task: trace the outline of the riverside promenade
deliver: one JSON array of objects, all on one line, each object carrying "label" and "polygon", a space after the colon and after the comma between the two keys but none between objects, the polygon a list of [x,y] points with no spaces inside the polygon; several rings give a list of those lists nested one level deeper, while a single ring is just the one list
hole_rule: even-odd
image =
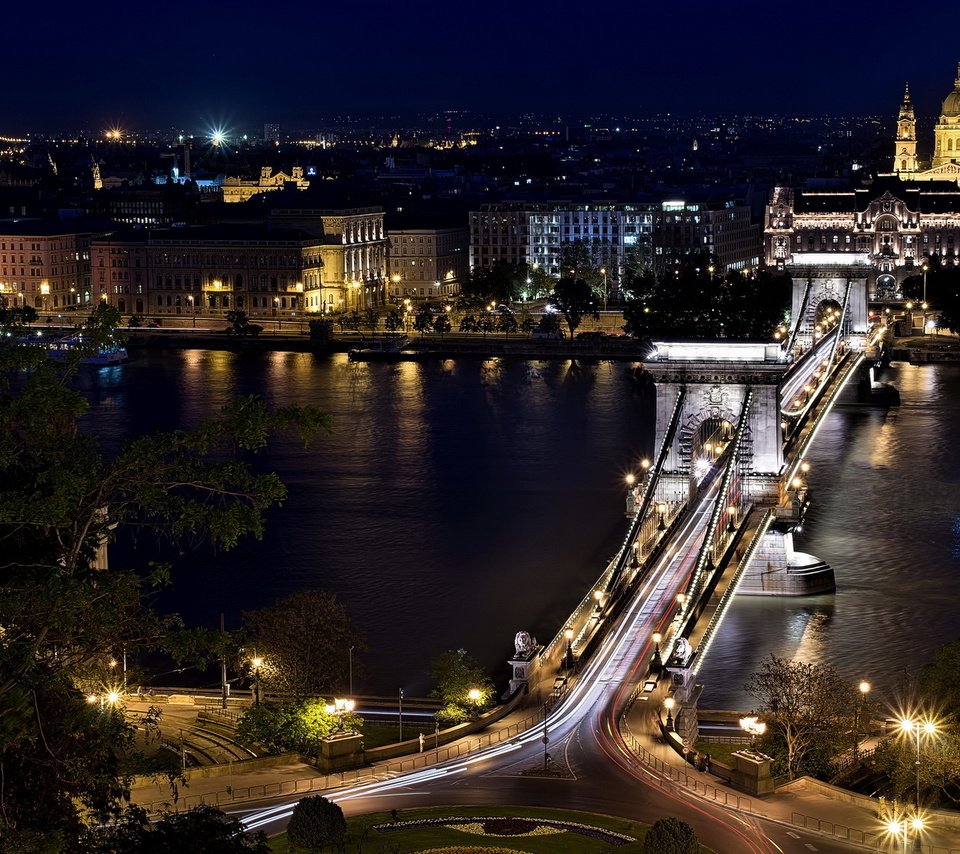
[{"label": "riverside promenade", "polygon": [[[395,746],[398,755],[363,767],[325,775],[295,755],[273,756],[188,770],[188,783],[173,790],[165,779],[139,781],[132,789],[132,801],[152,812],[189,808],[203,802],[234,812],[317,793],[332,794],[347,787],[391,779],[408,772],[473,755],[485,748],[508,741],[543,723],[543,698],[553,698],[556,673],[547,671],[523,700],[484,729],[447,740],[452,731],[445,731],[437,743],[428,735],[422,753],[416,738]],[[798,832],[812,832],[871,851],[901,852],[902,838],[895,838],[887,831],[882,802],[804,777],[778,788],[773,794],[761,797],[748,796],[728,785],[722,768],[715,765],[712,772],[699,771],[663,738],[659,711],[670,687],[666,678],[659,679],[653,692],[642,692],[642,685],[657,676],[649,674],[636,685],[635,697],[619,717],[619,727],[637,776],[679,796],[720,805],[743,816],[773,821]],[[929,812],[921,850],[925,854],[960,854],[960,813]]]}]

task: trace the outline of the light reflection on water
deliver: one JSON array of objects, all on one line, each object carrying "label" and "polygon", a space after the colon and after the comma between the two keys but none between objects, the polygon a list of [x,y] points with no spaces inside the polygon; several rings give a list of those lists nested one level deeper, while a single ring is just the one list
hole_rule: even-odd
[{"label": "light reflection on water", "polygon": [[960,366],[900,366],[891,369],[885,378],[901,389],[902,406],[888,411],[839,407],[820,433],[810,458],[813,503],[802,535],[796,537],[797,548],[822,558],[834,566],[838,591],[831,596],[772,601],[744,597],[736,600],[701,670],[704,708],[748,708],[752,702],[742,689],[747,677],[770,652],[787,657],[797,656],[831,664],[852,682],[867,678],[878,690],[879,699],[889,702],[905,668],[917,668],[929,659],[937,646],[960,637],[954,613],[960,594],[960,550],[956,547],[960,505],[960,451],[954,437],[960,418]]},{"label": "light reflection on water", "polygon": [[[86,422],[109,447],[125,435],[197,424],[237,394],[261,393],[273,405],[318,404],[332,415],[334,432],[305,453],[293,437],[263,453],[262,466],[279,472],[291,492],[281,511],[270,516],[266,538],[226,555],[188,554],[176,570],[174,591],[161,602],[213,627],[221,609],[235,626],[242,610],[262,606],[301,586],[335,590],[369,638],[371,651],[362,690],[424,689],[429,658],[443,649],[465,646],[489,669],[500,668],[520,628],[549,638],[619,544],[624,530],[622,476],[631,464],[651,454],[652,410],[630,379],[631,365],[604,363],[449,360],[431,363],[365,364],[301,354],[181,351],[138,355],[125,366],[83,375],[94,410]],[[704,707],[751,707],[741,686],[769,653],[831,663],[853,682],[865,677],[882,692],[892,688],[904,666],[922,664],[939,644],[960,635],[952,617],[960,591],[960,451],[953,435],[960,416],[960,366],[903,367],[889,372],[904,400],[899,410],[836,409],[821,432],[811,457],[813,506],[796,547],[830,562],[837,572],[837,594],[799,599],[742,598],[734,604],[700,673]]]}]

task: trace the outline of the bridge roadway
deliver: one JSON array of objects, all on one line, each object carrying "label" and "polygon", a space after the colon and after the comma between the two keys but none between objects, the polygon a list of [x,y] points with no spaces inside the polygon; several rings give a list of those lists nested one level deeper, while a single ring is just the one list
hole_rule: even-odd
[{"label": "bridge roadway", "polygon": [[[459,760],[452,760],[398,777],[343,788],[329,795],[348,815],[438,805],[510,805],[549,806],[612,814],[648,823],[672,814],[692,824],[702,842],[721,854],[827,851],[834,852],[854,850],[849,845],[799,831],[784,823],[730,809],[677,788],[650,767],[640,763],[623,740],[616,719],[647,674],[653,631],[663,631],[674,617],[676,596],[686,583],[695,562],[719,485],[717,478],[703,492],[676,534],[674,543],[651,568],[630,603],[583,670],[562,702],[549,714],[546,724],[553,775],[538,774],[544,767],[543,725]],[[287,797],[266,808],[241,810],[247,827],[275,833],[284,828],[296,801]],[[655,701],[662,697],[662,690],[649,696]]]}]

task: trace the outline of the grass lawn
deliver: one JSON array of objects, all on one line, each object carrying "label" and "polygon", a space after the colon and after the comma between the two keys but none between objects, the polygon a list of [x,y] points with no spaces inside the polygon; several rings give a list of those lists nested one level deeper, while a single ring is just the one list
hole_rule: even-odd
[{"label": "grass lawn", "polygon": [[[399,736],[399,727],[372,723],[365,721],[361,729],[365,750],[396,743]],[[424,732],[426,739],[426,746],[428,750],[433,744],[434,727],[433,723],[421,725],[403,723],[403,736],[405,740],[416,738],[420,732]]]},{"label": "grass lawn", "polygon": [[[376,825],[391,823],[390,813],[380,813],[348,818],[349,851],[359,842],[363,854],[395,854],[447,847],[493,848],[510,849],[531,854],[599,854],[615,850],[619,854],[637,854],[642,851],[646,825],[614,817],[556,809],[517,807],[446,807],[442,808],[401,810],[399,814],[399,821],[450,816],[477,816],[484,817],[505,816],[562,820],[609,830],[633,837],[638,841],[614,847],[610,843],[566,830],[540,836],[502,836],[479,834],[440,825],[383,833],[372,829]],[[271,850],[280,854],[290,851],[286,835],[270,839]]]},{"label": "grass lawn", "polygon": [[710,753],[712,761],[718,761],[729,766],[733,765],[731,754],[748,746],[750,742],[745,742],[741,744],[713,743],[712,742],[698,741],[695,746],[700,753]]}]

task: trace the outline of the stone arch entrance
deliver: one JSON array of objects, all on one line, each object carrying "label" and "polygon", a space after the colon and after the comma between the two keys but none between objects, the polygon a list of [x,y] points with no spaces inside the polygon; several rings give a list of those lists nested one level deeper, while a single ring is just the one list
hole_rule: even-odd
[{"label": "stone arch entrance", "polygon": [[897,291],[897,285],[895,277],[892,274],[886,273],[879,275],[876,281],[875,292],[875,298],[879,300],[895,298]]},{"label": "stone arch entrance", "polygon": [[815,338],[818,331],[821,336],[830,331],[841,320],[842,307],[841,303],[832,298],[826,298],[815,307],[814,316],[814,320]]}]

